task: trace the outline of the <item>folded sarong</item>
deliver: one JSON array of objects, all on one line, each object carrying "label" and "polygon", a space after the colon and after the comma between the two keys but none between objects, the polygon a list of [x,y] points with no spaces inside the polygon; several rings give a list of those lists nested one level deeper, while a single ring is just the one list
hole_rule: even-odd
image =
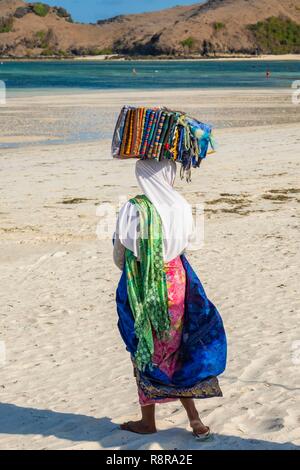
[{"label": "folded sarong", "polygon": [[112,153],[114,158],[139,158],[144,159],[148,158],[165,159],[170,159],[181,163],[184,171],[190,171],[191,167],[198,167],[203,159],[209,154],[214,152],[214,143],[212,139],[212,130],[210,126],[190,117],[179,111],[174,111],[164,108],[148,108],[142,107],[124,106],[118,118],[112,142]]}]

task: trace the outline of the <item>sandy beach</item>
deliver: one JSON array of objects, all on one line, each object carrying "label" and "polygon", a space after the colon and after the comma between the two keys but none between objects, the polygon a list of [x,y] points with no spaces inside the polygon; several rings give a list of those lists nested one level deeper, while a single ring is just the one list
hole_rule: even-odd
[{"label": "sandy beach", "polygon": [[[300,137],[300,106],[292,105],[291,90],[219,90],[134,91],[100,92],[40,96],[32,94],[10,97],[6,107],[0,108],[1,135],[0,140],[1,181],[0,234],[1,325],[0,330],[0,449],[300,449],[299,316],[300,303],[297,276],[299,268]],[[114,296],[119,274],[112,261],[111,239],[99,240],[96,231],[100,218],[96,208],[103,203],[117,205],[120,197],[126,198],[137,194],[138,190],[134,175],[134,162],[113,161],[110,154],[110,138],[118,111],[123,103],[150,105],[161,104],[186,111],[214,125],[219,152],[208,157],[200,171],[194,171],[191,185],[177,179],[176,186],[191,204],[203,203],[205,211],[205,242],[202,250],[188,255],[209,296],[219,309],[225,324],[228,340],[228,366],[220,381],[224,397],[198,401],[200,415],[213,432],[213,437],[202,443],[196,442],[188,428],[185,414],[178,402],[158,407],[158,435],[140,436],[120,431],[117,424],[138,417],[138,401],[131,363],[118,331]],[[91,134],[89,139],[80,138],[83,129]]]},{"label": "sandy beach", "polygon": [[[147,56],[147,58],[143,58],[142,56],[136,56],[128,57],[116,54],[100,54],[98,55],[71,56],[66,58],[59,58],[60,61],[69,61],[71,60],[76,62],[81,61],[99,62],[106,61],[134,61],[143,62],[151,60],[155,63],[156,61],[165,62],[181,62],[198,61],[202,62],[225,61],[260,61],[264,62],[285,61],[300,61],[300,54],[264,54],[258,55],[236,54],[217,55],[209,57],[201,56],[197,55],[189,57],[174,56],[170,58],[166,56],[159,57],[155,56],[156,57]],[[3,57],[0,59],[4,62],[14,62],[43,61],[48,62],[52,60],[58,60],[57,56],[49,57],[46,59],[42,56],[35,58],[17,58]]]},{"label": "sandy beach", "polygon": [[[182,61],[189,60],[212,61],[214,60],[229,61],[246,61],[250,60],[271,61],[291,61],[300,60],[300,54],[270,54],[252,55],[252,56],[240,54],[229,54],[227,55],[223,55],[212,57],[206,58],[202,56],[195,56],[190,59],[175,57],[169,60],[184,60]],[[98,55],[94,56],[88,55],[74,58],[74,60],[80,60],[99,61],[112,59],[115,60],[126,60],[121,55],[120,57],[116,54],[112,54],[110,55]],[[167,57],[160,60],[168,60]],[[140,61],[144,59],[139,58]],[[157,57],[154,58],[157,60]]]}]

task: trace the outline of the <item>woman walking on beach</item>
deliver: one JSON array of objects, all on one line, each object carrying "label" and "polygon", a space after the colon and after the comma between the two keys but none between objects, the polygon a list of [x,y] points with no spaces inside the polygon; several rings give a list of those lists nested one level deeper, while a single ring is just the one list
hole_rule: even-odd
[{"label": "woman walking on beach", "polygon": [[141,407],[141,420],[124,423],[121,429],[137,433],[146,434],[156,432],[155,415],[155,405],[179,399],[186,411],[194,435],[198,440],[207,437],[211,430],[202,423],[194,402],[194,398],[202,399],[212,397],[223,396],[216,377],[224,371],[226,362],[226,339],[222,321],[215,307],[208,299],[199,280],[186,259],[184,253],[188,248],[193,237],[193,221],[191,208],[184,198],[173,188],[176,174],[176,163],[168,160],[158,161],[154,159],[136,161],[136,175],[142,194],[128,201],[122,208],[118,218],[114,243],[114,262],[123,271],[117,291],[118,326],[122,337],[131,356],[138,389],[139,402]]}]

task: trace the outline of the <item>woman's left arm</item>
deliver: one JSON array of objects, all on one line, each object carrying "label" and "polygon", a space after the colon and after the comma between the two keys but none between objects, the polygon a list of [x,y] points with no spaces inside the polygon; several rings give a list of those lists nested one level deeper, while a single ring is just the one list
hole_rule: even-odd
[{"label": "woman's left arm", "polygon": [[117,233],[115,233],[114,238],[113,257],[114,262],[117,267],[122,271],[124,266],[125,254],[125,248],[122,244]]}]

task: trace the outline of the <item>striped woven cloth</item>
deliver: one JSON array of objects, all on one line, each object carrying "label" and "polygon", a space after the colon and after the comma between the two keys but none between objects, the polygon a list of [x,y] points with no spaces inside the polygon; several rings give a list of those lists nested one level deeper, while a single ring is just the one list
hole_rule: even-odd
[{"label": "striped woven cloth", "polygon": [[112,153],[114,158],[139,158],[143,159],[154,158],[159,160],[168,159],[181,163],[184,171],[188,171],[193,167],[198,167],[206,155],[215,151],[215,147],[212,136],[212,127],[193,118],[182,112],[170,110],[166,108],[150,108],[142,107],[124,106],[121,111],[115,128],[112,145]]}]

